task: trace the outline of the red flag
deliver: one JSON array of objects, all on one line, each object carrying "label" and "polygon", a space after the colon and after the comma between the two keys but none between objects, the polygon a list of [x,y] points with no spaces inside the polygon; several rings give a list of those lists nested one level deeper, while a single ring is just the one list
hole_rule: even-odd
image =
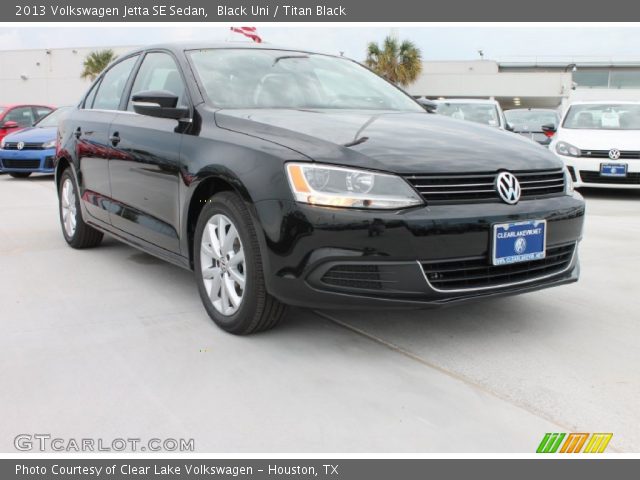
[{"label": "red flag", "polygon": [[261,43],[262,41],[261,37],[257,33],[255,27],[230,27],[230,30],[236,33],[239,33],[251,39],[257,43]]}]

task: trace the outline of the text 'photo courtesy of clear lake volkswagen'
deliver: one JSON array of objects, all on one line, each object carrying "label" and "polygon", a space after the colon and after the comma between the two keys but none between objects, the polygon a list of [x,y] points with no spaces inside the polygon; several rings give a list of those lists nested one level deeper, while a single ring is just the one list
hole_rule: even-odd
[{"label": "text 'photo courtesy of clear lake volkswagen'", "polygon": [[578,245],[582,235],[585,205],[561,159],[548,149],[520,135],[493,127],[430,113],[413,98],[359,64],[345,58],[258,44],[243,46],[226,44],[160,45],[134,51],[119,58],[97,78],[82,100],[60,123],[55,168],[62,234],[73,248],[97,247],[105,233],[184,268],[193,269],[205,310],[220,328],[235,334],[249,334],[275,326],[289,305],[317,308],[426,308],[487,297],[517,294],[578,281]]}]

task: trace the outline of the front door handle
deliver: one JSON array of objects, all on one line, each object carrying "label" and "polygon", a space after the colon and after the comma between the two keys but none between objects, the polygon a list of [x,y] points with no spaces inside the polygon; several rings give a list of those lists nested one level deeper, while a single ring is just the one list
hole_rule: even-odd
[{"label": "front door handle", "polygon": [[119,135],[119,132],[114,132],[112,136],[109,137],[110,143],[111,141],[112,146],[117,146],[121,139]]}]

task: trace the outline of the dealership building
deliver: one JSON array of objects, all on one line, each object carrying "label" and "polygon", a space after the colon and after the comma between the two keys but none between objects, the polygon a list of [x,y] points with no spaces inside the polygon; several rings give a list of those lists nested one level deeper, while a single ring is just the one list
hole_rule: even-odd
[{"label": "dealership building", "polygon": [[[640,100],[640,59],[568,57],[537,57],[496,60],[483,59],[468,61],[428,61],[423,63],[423,72],[416,82],[407,88],[410,94],[434,99],[441,98],[496,98],[504,108],[527,107],[558,108],[576,100]],[[13,103],[45,103],[59,106],[74,104],[86,90],[90,82],[80,77],[85,57],[90,53],[108,47],[84,48],[15,50],[0,51],[0,104]],[[118,56],[136,47],[127,46],[112,47]]]}]

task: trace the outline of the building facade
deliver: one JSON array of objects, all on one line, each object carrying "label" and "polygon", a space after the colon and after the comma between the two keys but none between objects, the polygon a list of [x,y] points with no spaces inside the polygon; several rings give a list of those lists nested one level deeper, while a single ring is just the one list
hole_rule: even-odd
[{"label": "building facade", "polygon": [[[0,51],[0,105],[12,103],[26,103],[47,104],[56,106],[73,105],[79,100],[90,84],[89,80],[80,78],[85,58],[92,52],[105,49],[105,47],[97,48],[12,50]],[[111,47],[117,55],[121,55],[135,47]]]}]

